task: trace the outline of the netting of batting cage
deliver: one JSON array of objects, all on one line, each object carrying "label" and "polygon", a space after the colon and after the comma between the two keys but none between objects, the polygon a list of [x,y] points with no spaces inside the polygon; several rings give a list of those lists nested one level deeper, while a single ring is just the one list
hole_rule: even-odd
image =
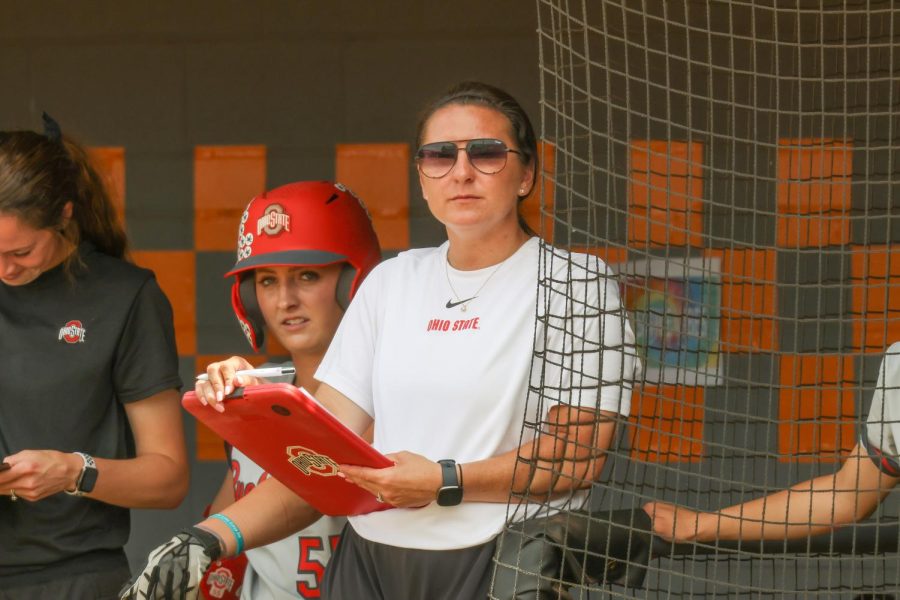
[{"label": "netting of batting cage", "polygon": [[[544,238],[559,247],[601,258],[612,269],[644,368],[633,383],[628,416],[618,417],[619,427],[585,509],[570,505],[553,518],[518,525],[517,552],[497,560],[524,581],[554,581],[552,597],[892,598],[899,585],[897,494],[891,494],[892,414],[900,414],[900,367],[892,368],[890,346],[900,340],[900,125],[900,4],[887,0],[768,0],[755,2],[682,0],[538,0]],[[766,541],[751,539],[762,525],[747,510],[736,541],[720,521],[709,540],[673,543],[649,534],[651,523],[640,507],[650,501],[663,501],[707,512],[764,497],[815,477],[824,491],[788,494],[792,513],[765,512]],[[580,318],[557,324],[552,313],[542,323],[565,330],[571,341],[553,349],[536,339],[532,401],[578,403],[588,375],[605,369],[587,367]],[[600,268],[576,281],[543,276],[539,282],[538,316],[547,312],[541,298],[566,293],[576,314],[588,305],[592,278],[610,277]],[[542,553],[560,555],[563,565],[538,573],[528,540],[546,539]],[[523,436],[552,435],[553,424],[537,419],[526,423]],[[549,463],[533,456],[519,457],[537,473]],[[509,514],[520,512],[525,493],[515,491]],[[544,249],[542,261],[577,261]],[[832,529],[831,524],[849,520],[859,522]]]}]

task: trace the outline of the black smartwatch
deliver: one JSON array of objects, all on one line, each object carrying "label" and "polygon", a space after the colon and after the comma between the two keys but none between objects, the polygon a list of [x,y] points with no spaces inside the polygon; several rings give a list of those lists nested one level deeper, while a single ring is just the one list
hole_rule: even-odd
[{"label": "black smartwatch", "polygon": [[462,503],[463,493],[463,484],[461,476],[461,469],[457,471],[457,463],[451,459],[444,459],[438,461],[442,468],[442,484],[437,493],[437,504],[441,506],[454,506]]},{"label": "black smartwatch", "polygon": [[73,452],[82,458],[83,464],[82,470],[76,482],[75,489],[65,491],[71,495],[82,496],[90,492],[94,489],[98,475],[98,471],[93,457],[83,452]]}]

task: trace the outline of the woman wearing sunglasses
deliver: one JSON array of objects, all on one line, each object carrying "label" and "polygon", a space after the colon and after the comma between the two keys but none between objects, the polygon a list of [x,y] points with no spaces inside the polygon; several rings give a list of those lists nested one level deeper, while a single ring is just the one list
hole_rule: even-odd
[{"label": "woman wearing sunglasses", "polygon": [[[428,106],[418,128],[416,162],[423,196],[434,216],[446,227],[448,241],[439,247],[405,252],[377,267],[359,290],[315,376],[322,384],[316,394],[349,426],[360,433],[374,421],[374,445],[397,464],[382,470],[342,465],[342,475],[396,508],[351,518],[327,572],[322,597],[334,600],[372,598],[396,600],[483,598],[488,595],[496,537],[506,523],[510,492],[528,493],[545,506],[578,506],[602,468],[618,415],[629,413],[631,379],[635,371],[633,336],[622,311],[616,286],[600,260],[543,246],[521,219],[517,207],[535,186],[537,146],[532,125],[518,102],[501,89],[469,81],[455,86]],[[591,280],[589,298],[597,316],[579,319],[579,338],[535,319],[539,276],[566,283]],[[584,352],[582,376],[594,382],[568,397],[559,388],[561,374],[533,352],[535,331],[547,348]],[[564,322],[572,314],[564,293],[549,293],[549,312]],[[522,439],[524,419],[544,421],[543,434],[537,439]],[[529,374],[533,364],[545,372],[531,381],[539,390],[529,393]],[[515,597],[514,589],[495,590],[493,597]],[[517,458],[521,455],[537,465],[536,470]]]},{"label": "woman wearing sunglasses", "polygon": [[[633,335],[620,304],[616,285],[601,260],[544,246],[519,217],[518,206],[535,185],[537,148],[533,127],[519,104],[504,91],[481,83],[461,83],[429,105],[419,126],[416,160],[423,195],[432,213],[446,228],[448,241],[439,247],[407,251],[375,268],[359,289],[314,377],[321,382],[315,396],[353,430],[363,434],[374,422],[374,446],[395,462],[393,467],[377,470],[342,464],[340,475],[364,488],[392,508],[350,518],[326,572],[320,597],[331,600],[467,600],[488,597],[497,535],[506,523],[510,492],[528,493],[537,503],[515,513],[535,515],[542,506],[578,508],[601,471],[618,415],[628,414],[632,378],[639,365],[633,351]],[[238,537],[247,549],[265,542],[284,521],[290,501],[268,502],[234,533],[218,526],[226,555],[234,550]],[[535,335],[547,349],[578,355],[579,372],[564,371],[534,353]],[[237,359],[211,379],[210,405],[234,388]],[[490,597],[517,598],[524,576],[498,577]],[[559,282],[540,303],[551,317],[535,321],[539,277]],[[152,584],[180,560],[174,558],[143,572]],[[574,308],[566,289],[580,288],[587,307]],[[539,438],[522,431],[525,419],[543,422]],[[200,547],[191,542],[181,555],[193,555]],[[238,383],[248,385],[256,381],[244,375]],[[532,366],[541,371],[530,382]]]}]

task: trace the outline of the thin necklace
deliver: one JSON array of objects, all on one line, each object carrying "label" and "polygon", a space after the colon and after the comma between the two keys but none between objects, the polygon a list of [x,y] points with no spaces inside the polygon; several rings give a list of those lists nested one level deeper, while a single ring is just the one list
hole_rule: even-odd
[{"label": "thin necklace", "polygon": [[447,281],[452,293],[455,298],[456,302],[448,302],[447,308],[452,308],[459,305],[461,312],[467,312],[468,303],[475,299],[484,288],[494,275],[503,265],[509,258],[503,260],[495,267],[471,297],[463,301],[460,301],[460,296],[454,288],[449,273],[449,248],[448,253],[445,259],[445,273]]}]

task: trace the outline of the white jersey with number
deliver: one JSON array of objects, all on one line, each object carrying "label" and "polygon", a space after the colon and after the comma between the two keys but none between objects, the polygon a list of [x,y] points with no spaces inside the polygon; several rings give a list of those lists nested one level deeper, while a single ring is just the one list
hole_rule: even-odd
[{"label": "white jersey with number", "polygon": [[[288,600],[320,598],[320,586],[323,579],[325,566],[330,559],[347,519],[341,517],[324,516],[309,527],[300,532],[268,545],[246,551],[248,564],[240,596],[245,600]],[[268,478],[269,474],[236,448],[231,448],[231,467],[233,478],[235,500],[238,500]],[[292,383],[292,377],[268,379],[271,382]],[[289,362],[278,366],[290,366]]]},{"label": "white jersey with number", "polygon": [[[462,464],[512,451],[523,443],[523,419],[534,420],[540,410],[544,414],[556,402],[629,414],[632,380],[638,367],[633,345],[634,337],[620,304],[617,283],[608,268],[598,258],[541,247],[534,237],[500,265],[474,271],[457,271],[447,265],[447,243],[438,248],[407,251],[377,267],[364,282],[348,310],[316,376],[355,402],[374,419],[374,446],[383,453],[411,451],[434,461],[451,458]],[[393,509],[350,518],[354,530],[368,540],[401,547],[440,550],[469,547],[491,540],[506,523],[507,503],[465,502],[455,507],[440,507],[434,502],[420,509]],[[547,283],[538,297],[539,261],[541,275]],[[533,352],[534,344],[547,351],[548,360]],[[559,360],[575,369],[557,369]]]}]

